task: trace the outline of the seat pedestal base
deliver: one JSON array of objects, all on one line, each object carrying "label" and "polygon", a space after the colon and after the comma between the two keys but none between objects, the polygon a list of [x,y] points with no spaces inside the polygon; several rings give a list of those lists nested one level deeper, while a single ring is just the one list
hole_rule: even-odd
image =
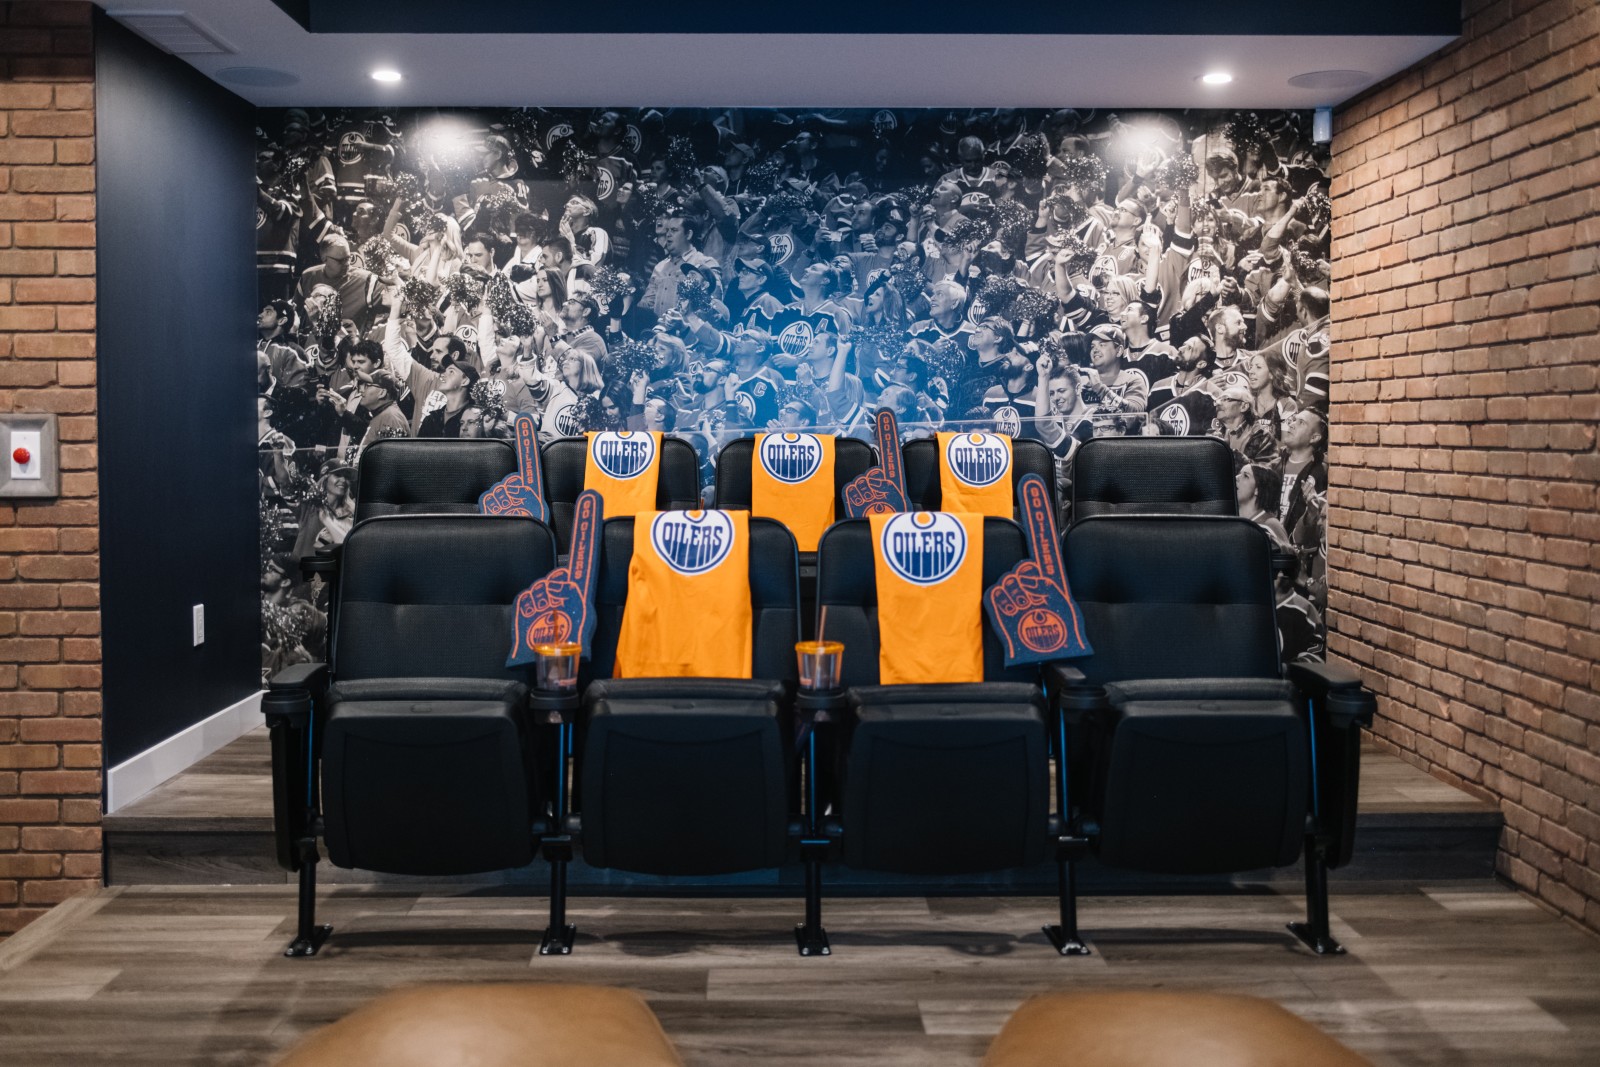
[{"label": "seat pedestal base", "polygon": [[1289,922],[1286,927],[1296,938],[1318,955],[1333,955],[1344,954],[1346,950],[1329,934],[1316,931],[1310,922]]},{"label": "seat pedestal base", "polygon": [[803,923],[796,925],[794,931],[799,955],[803,957],[824,956],[832,955],[826,931],[821,926],[811,927]]},{"label": "seat pedestal base", "polygon": [[308,933],[303,933],[295,938],[284,950],[284,956],[289,958],[315,956],[334,931],[332,925],[323,924],[313,926]]},{"label": "seat pedestal base", "polygon": [[1092,954],[1091,948],[1074,934],[1069,936],[1060,925],[1051,924],[1043,927],[1043,932],[1060,954],[1064,956],[1084,956]]},{"label": "seat pedestal base", "polygon": [[577,930],[575,924],[566,924],[559,926],[551,926],[546,929],[542,937],[539,952],[540,956],[559,955],[571,955]]}]

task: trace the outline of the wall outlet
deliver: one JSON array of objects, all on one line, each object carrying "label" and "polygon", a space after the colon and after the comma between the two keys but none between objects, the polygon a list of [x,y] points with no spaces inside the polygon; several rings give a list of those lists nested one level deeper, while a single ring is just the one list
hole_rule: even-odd
[{"label": "wall outlet", "polygon": [[192,609],[192,627],[193,645],[197,647],[203,644],[205,639],[205,620],[203,604],[195,604]]}]

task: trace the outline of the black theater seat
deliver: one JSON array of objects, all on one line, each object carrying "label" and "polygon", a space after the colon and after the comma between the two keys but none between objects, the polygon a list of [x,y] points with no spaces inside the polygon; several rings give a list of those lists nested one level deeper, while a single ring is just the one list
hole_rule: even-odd
[{"label": "black theater seat", "polygon": [[[375,441],[362,451],[359,461],[354,522],[389,515],[477,514],[479,497],[518,468],[516,454],[511,442],[499,439],[438,439],[386,438]],[[341,545],[336,545],[299,561],[304,577],[320,576],[329,588],[328,631],[335,629],[340,608],[337,595]]]},{"label": "black theater seat", "polygon": [[[912,510],[937,511],[942,510],[942,494],[937,439],[921,439],[906,443],[902,449],[908,504]],[[1012,497],[1014,502],[1016,484],[1029,473],[1038,474],[1050,489],[1052,502],[1059,511],[1059,496],[1056,484],[1054,456],[1042,442],[1029,438],[1013,439],[1013,459],[1011,475]]]},{"label": "black theater seat", "polygon": [[[729,442],[719,453],[716,474],[716,507],[731,510],[750,510],[752,503],[752,467],[754,460],[754,438],[743,438]],[[837,437],[835,445],[835,519],[844,519],[847,514],[843,498],[844,487],[874,466],[877,462],[875,449],[866,442],[853,438]],[[803,637],[811,638],[816,606],[816,553],[802,551],[799,556],[801,599],[801,624]]]},{"label": "black theater seat", "polygon": [[[870,522],[846,520],[825,534],[819,555],[819,607],[827,612],[825,638],[844,643],[842,678],[846,705],[837,746],[837,773],[831,791],[844,862],[858,869],[941,875],[1037,865],[1053,856],[1047,707],[1035,667],[1005,668],[1001,644],[986,621],[983,625],[983,682],[965,684],[879,685],[879,615]],[[1029,555],[1023,533],[1011,519],[984,519],[983,585],[986,589]]]},{"label": "black theater seat", "polygon": [[345,542],[336,595],[343,606],[331,638],[329,663],[297,665],[272,678],[262,704],[272,735],[276,835],[280,864],[300,874],[300,923],[290,955],[313,955],[327,934],[314,923],[317,835],[324,835],[330,860],[338,866],[412,875],[452,875],[524,866],[533,859],[544,804],[523,669],[504,667],[512,631],[513,605],[520,591],[555,567],[555,538],[547,526],[527,517],[383,516],[355,525]]},{"label": "black theater seat", "polygon": [[1268,534],[1242,517],[1100,516],[1076,522],[1064,539],[1069,579],[1095,653],[1046,672],[1069,725],[1071,774],[1064,806],[1074,816],[1071,828],[1108,866],[1176,874],[1219,873],[1288,866],[1306,852],[1309,920],[1293,931],[1318,953],[1341,951],[1328,932],[1326,874],[1351,858],[1360,754],[1360,724],[1369,721],[1375,704],[1354,675],[1328,664],[1291,665],[1286,677],[1279,661]]},{"label": "black theater seat", "polygon": [[[540,450],[544,468],[546,498],[550,508],[551,523],[564,553],[570,542],[572,521],[577,498],[584,489],[587,443],[586,437],[568,437],[554,440]],[[656,501],[656,510],[693,510],[701,507],[699,488],[699,462],[693,446],[681,438],[663,436]]]},{"label": "black theater seat", "polygon": [[476,514],[480,496],[507,476],[518,472],[516,453],[510,441],[494,438],[466,439],[388,438],[373,442],[360,456],[355,521],[394,514]]},{"label": "black theater seat", "polygon": [[1074,522],[1101,514],[1150,514],[1237,515],[1237,504],[1232,451],[1220,437],[1110,437],[1090,439],[1076,450],[1071,464],[1070,519]]},{"label": "black theater seat", "polygon": [[[589,866],[658,875],[707,875],[775,868],[783,862],[788,846],[795,781],[793,701],[797,670],[794,648],[798,635],[797,553],[792,535],[776,520],[749,519],[749,560],[753,680],[717,678],[615,678],[615,659],[628,592],[636,519],[629,517],[604,522],[596,597],[597,623],[577,723],[577,814],[569,819],[559,847],[570,834]],[[553,884],[551,926],[541,953],[570,952],[573,932],[556,902],[566,897],[562,870]],[[708,602],[700,610],[714,614],[719,606]]]}]

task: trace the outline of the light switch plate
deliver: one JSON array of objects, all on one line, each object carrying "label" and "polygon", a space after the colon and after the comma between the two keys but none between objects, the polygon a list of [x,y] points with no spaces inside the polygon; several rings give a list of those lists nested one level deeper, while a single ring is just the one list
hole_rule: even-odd
[{"label": "light switch plate", "polygon": [[[58,497],[60,490],[60,467],[56,414],[0,414],[0,448],[3,452],[3,460],[0,464],[0,499],[37,499]],[[13,459],[17,447],[27,448],[30,455],[27,465],[20,465]]]}]

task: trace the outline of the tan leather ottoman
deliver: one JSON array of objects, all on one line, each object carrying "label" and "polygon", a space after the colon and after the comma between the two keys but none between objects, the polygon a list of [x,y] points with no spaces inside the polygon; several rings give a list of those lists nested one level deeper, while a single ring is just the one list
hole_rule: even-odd
[{"label": "tan leather ottoman", "polygon": [[386,994],[335,1023],[309,1036],[282,1059],[278,1067],[684,1067],[655,1016],[637,994],[622,989],[575,985],[504,984],[488,985],[424,986]]},{"label": "tan leather ottoman", "polygon": [[1369,1062],[1313,1026],[1272,1002],[1245,996],[1151,992],[1041,994],[1024,1003],[1007,1022],[990,1047],[981,1067],[1283,1067],[1370,1067]]}]

